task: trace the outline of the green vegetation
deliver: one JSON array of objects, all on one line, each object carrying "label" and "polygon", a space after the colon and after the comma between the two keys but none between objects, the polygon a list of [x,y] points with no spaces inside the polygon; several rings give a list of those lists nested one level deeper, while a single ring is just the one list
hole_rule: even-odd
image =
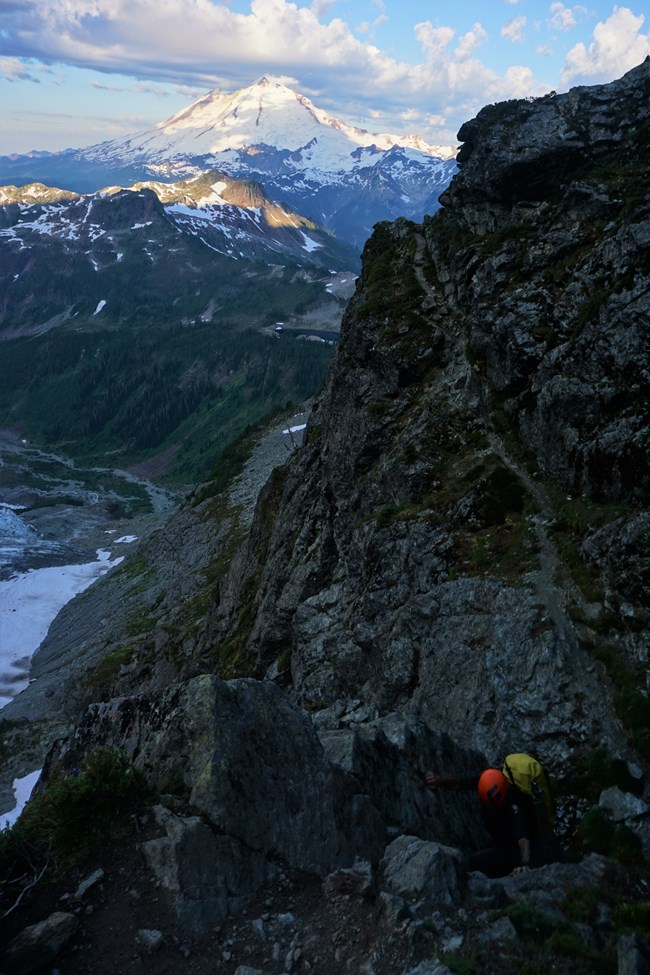
[{"label": "green vegetation", "polygon": [[93,692],[93,700],[98,701],[106,700],[110,693],[111,688],[122,666],[129,663],[133,655],[133,647],[124,646],[118,648],[105,656],[96,668],[84,678],[84,686]]},{"label": "green vegetation", "polygon": [[601,748],[591,753],[582,767],[574,767],[573,773],[565,782],[565,790],[596,801],[603,790],[616,785],[620,790],[634,793],[638,791],[639,784],[631,775],[626,761],[620,758],[614,758]]},{"label": "green vegetation", "polygon": [[553,506],[554,516],[550,529],[559,553],[571,576],[581,590],[586,600],[595,602],[602,600],[602,585],[598,568],[586,560],[582,550],[583,543],[588,534],[626,514],[630,509],[622,504],[600,504],[589,498],[567,496],[563,489],[552,482],[546,482],[544,486]]},{"label": "green vegetation", "polygon": [[30,440],[48,445],[84,463],[124,466],[169,451],[172,483],[192,483],[204,477],[222,451],[247,429],[286,406],[289,401],[300,402],[317,392],[332,355],[331,347],[283,336],[270,338],[256,331],[201,324],[190,327],[177,326],[122,330],[66,331],[61,328],[38,338],[5,342],[0,360],[0,423],[12,424],[19,417]]},{"label": "green vegetation", "polygon": [[30,800],[13,828],[4,830],[0,835],[0,876],[4,879],[17,876],[36,862],[62,868],[82,861],[99,842],[109,836],[119,835],[126,827],[130,816],[141,808],[151,797],[144,777],[122,752],[112,749],[99,749],[86,757],[80,769],[66,773],[60,766],[55,769],[46,789]]},{"label": "green vegetation", "polygon": [[494,916],[499,917],[505,916],[511,920],[523,945],[521,965],[516,971],[530,975],[543,975],[550,970],[559,970],[588,975],[615,975],[617,968],[615,949],[611,942],[605,950],[598,950],[586,943],[578,928],[570,922],[556,923],[539,913],[526,901],[519,901]]},{"label": "green vegetation", "polygon": [[[425,324],[421,309],[423,294],[422,288],[417,279],[414,262],[416,244],[413,233],[396,236],[394,225],[387,222],[376,224],[373,234],[365,245],[363,260],[363,289],[359,292],[364,300],[355,306],[353,313],[358,320],[377,319],[390,319],[392,329],[400,324],[419,325]],[[409,228],[415,226],[403,220],[402,225]]]},{"label": "green vegetation", "polygon": [[440,956],[440,960],[445,967],[454,975],[476,975],[480,970],[474,955],[468,956],[463,956],[456,953],[445,953]]},{"label": "green vegetation", "polygon": [[[128,479],[116,472],[106,469],[96,469],[68,464],[54,456],[47,455],[28,445],[21,445],[17,451],[9,449],[4,452],[0,469],[0,488],[27,487],[43,493],[43,497],[36,497],[28,511],[39,508],[60,506],[82,506],[86,503],[82,495],[100,494],[105,500],[105,508],[113,518],[127,518],[139,513],[152,511],[150,497],[145,486]],[[71,484],[80,492],[76,495],[70,494]]]},{"label": "green vegetation", "polygon": [[599,853],[621,862],[633,863],[638,861],[641,855],[641,846],[639,838],[626,826],[611,823],[607,816],[600,807],[594,805],[586,814],[578,827],[577,840],[579,848],[584,852],[592,852]]}]

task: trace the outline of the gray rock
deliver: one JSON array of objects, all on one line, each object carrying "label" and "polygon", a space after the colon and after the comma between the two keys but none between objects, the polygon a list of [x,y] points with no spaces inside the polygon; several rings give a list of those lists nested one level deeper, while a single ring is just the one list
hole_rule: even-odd
[{"label": "gray rock", "polygon": [[467,886],[467,898],[474,906],[490,909],[495,909],[508,905],[510,899],[502,884],[494,883],[482,873],[472,873],[468,875]]},{"label": "gray rock", "polygon": [[426,960],[414,967],[404,970],[403,975],[451,975],[451,970],[439,961],[435,960]]},{"label": "gray rock", "polygon": [[151,929],[139,929],[136,935],[136,940],[139,945],[144,948],[147,954],[153,954],[163,946],[165,941],[162,931]]},{"label": "gray rock", "polygon": [[178,921],[180,936],[186,938],[203,935],[209,928],[221,923],[231,914],[240,911],[253,893],[272,876],[272,867],[262,855],[250,850],[232,837],[216,835],[199,817],[181,817],[158,805],[155,809],[157,823],[165,830],[165,836],[143,843],[143,852],[150,868],[170,896]]},{"label": "gray rock", "polygon": [[557,863],[537,868],[526,873],[491,881],[491,883],[501,886],[511,900],[525,897],[531,892],[548,894],[558,905],[564,899],[566,891],[572,887],[594,887],[602,883],[609,861],[599,854],[591,854],[578,863]]},{"label": "gray rock", "polygon": [[404,898],[392,893],[388,891],[383,890],[378,894],[378,899],[381,905],[387,926],[391,928],[397,928],[410,919],[411,913],[408,903]]},{"label": "gray rock", "polygon": [[103,869],[99,868],[90,875],[90,876],[80,883],[74,895],[77,900],[81,900],[87,892],[104,878],[105,874]]},{"label": "gray rock", "polygon": [[10,942],[5,955],[5,960],[12,975],[28,975],[51,963],[74,936],[79,928],[79,920],[75,915],[63,912],[55,912],[43,921],[26,928]]},{"label": "gray rock", "polygon": [[[358,807],[350,807],[351,813],[359,809],[356,823],[348,822],[344,829],[350,835],[358,828],[371,850],[379,850],[374,862],[380,858],[386,845],[386,827],[452,846],[488,841],[473,795],[463,792],[432,792],[424,788],[421,771],[428,769],[452,769],[459,774],[470,774],[487,764],[485,757],[477,752],[459,747],[444,733],[432,729],[423,721],[414,716],[394,713],[372,721],[334,730],[319,730],[319,736],[328,759],[346,774],[348,787],[366,797],[366,801],[360,800]],[[358,848],[362,843],[361,836],[356,842]]]},{"label": "gray rock", "polygon": [[[263,493],[254,526],[221,588],[221,596],[197,640],[205,651],[234,636],[241,638],[261,674],[291,648],[290,686],[297,699],[317,712],[318,727],[336,732],[346,726],[346,699],[385,714],[398,708],[414,712],[490,757],[517,746],[560,768],[597,747],[628,754],[606,685],[586,646],[601,639],[607,612],[614,612],[620,632],[611,636],[625,658],[641,659],[648,585],[644,567],[648,472],[647,425],[643,412],[647,360],[645,323],[650,312],[646,252],[650,218],[646,201],[629,211],[600,167],[604,159],[625,165],[631,150],[620,139],[625,130],[639,154],[648,116],[650,66],[645,61],[614,84],[486,108],[464,128],[461,171],[441,198],[442,210],[418,229],[402,221],[377,227],[355,296],[346,313],[337,354],[323,396],[315,403],[305,439],[277,483]],[[571,574],[548,526],[573,531],[569,496],[577,498],[576,524],[587,523],[590,503],[613,502],[605,523],[579,532],[580,555],[600,584],[592,598],[601,624],[579,633],[567,610],[570,597],[581,612],[585,601],[575,585],[558,586],[558,573]],[[373,253],[397,273],[415,274],[422,291],[417,329],[399,304],[376,300]],[[509,492],[488,489],[497,469],[524,505],[498,513]],[[515,551],[509,526],[516,527],[524,550]],[[646,200],[641,176],[632,180],[639,200]],[[546,491],[546,480],[567,493],[559,497]],[[418,263],[429,266],[429,278],[417,275]],[[528,475],[528,461],[540,476]]]},{"label": "gray rock", "polygon": [[622,936],[619,940],[617,948],[618,960],[618,975],[650,975],[650,943],[636,934]]},{"label": "gray rock", "polygon": [[400,836],[387,847],[381,866],[382,885],[391,892],[407,900],[423,900],[430,904],[454,905],[459,903],[462,897],[463,859],[459,850],[410,836]]},{"label": "gray rock", "polygon": [[505,943],[517,940],[518,936],[516,929],[510,918],[503,916],[488,926],[485,936],[487,940],[499,943]]},{"label": "gray rock", "polygon": [[366,861],[359,861],[351,868],[339,870],[331,874],[324,880],[322,888],[326,896],[341,895],[360,897],[370,896],[374,890],[374,881],[371,864]]},{"label": "gray rock", "polygon": [[295,915],[290,912],[278,914],[278,921],[284,928],[289,928],[295,925],[296,921]]},{"label": "gray rock", "polygon": [[333,805],[332,772],[308,716],[292,704],[277,686],[250,680],[223,681],[208,675],[177,685],[162,693],[116,699],[106,704],[92,705],[63,752],[50,755],[48,767],[58,760],[78,764],[84,754],[100,745],[118,747],[131,754],[154,786],[163,781],[182,783],[189,793],[191,803],[221,833],[263,855],[272,851],[296,868],[318,872],[337,866],[338,842]]},{"label": "gray rock", "polygon": [[638,796],[625,792],[614,786],[602,791],[599,800],[599,805],[615,823],[647,816],[650,811],[650,806]]},{"label": "gray rock", "polygon": [[597,887],[603,880],[609,860],[597,854],[591,854],[578,864],[551,864],[519,875],[490,880],[481,874],[471,874],[468,880],[468,897],[475,905],[492,909],[505,906],[514,901],[526,901],[539,913],[552,923],[560,923],[566,919],[562,909],[568,889],[579,887]]}]

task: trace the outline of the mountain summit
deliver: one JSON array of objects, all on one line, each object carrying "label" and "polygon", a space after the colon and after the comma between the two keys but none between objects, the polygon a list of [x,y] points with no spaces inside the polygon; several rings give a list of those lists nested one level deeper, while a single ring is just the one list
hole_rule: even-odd
[{"label": "mountain summit", "polygon": [[0,183],[24,184],[40,182],[79,192],[95,192],[107,184],[125,185],[150,180],[177,181],[216,170],[238,179],[253,179],[262,184],[272,200],[281,200],[360,250],[376,222],[401,216],[418,221],[438,208],[438,197],[448,184],[456,168],[454,148],[428,145],[421,137],[371,133],[330,116],[305,97],[272,77],[265,75],[252,85],[230,93],[214,90],[155,127],[122,140],[113,140],[44,157],[0,157]]},{"label": "mountain summit", "polygon": [[312,148],[311,157],[324,168],[354,168],[354,150],[371,147],[385,151],[398,146],[441,158],[451,158],[455,153],[453,148],[429,145],[417,135],[405,136],[374,134],[347,124],[326,114],[307,98],[272,77],[264,76],[250,86],[231,93],[214,90],[148,131],[138,134],[123,142],[103,143],[96,148],[104,153],[112,150],[123,159],[144,154],[151,160],[156,158],[161,162],[180,156],[195,156],[259,146],[295,151]]}]

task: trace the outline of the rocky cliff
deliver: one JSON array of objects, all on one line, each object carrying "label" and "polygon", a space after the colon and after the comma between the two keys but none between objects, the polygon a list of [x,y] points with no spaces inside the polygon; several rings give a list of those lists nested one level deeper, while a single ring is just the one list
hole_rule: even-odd
[{"label": "rocky cliff", "polygon": [[280,672],[296,701],[333,715],[352,696],[384,710],[404,708],[492,755],[516,744],[536,750],[556,765],[595,746],[624,750],[626,733],[613,713],[612,695],[624,720],[626,705],[598,659],[627,671],[643,690],[648,580],[644,546],[648,527],[647,415],[650,213],[648,191],[650,60],[616,83],[536,100],[489,106],[462,129],[461,171],[442,198],[443,210],[422,226],[401,222],[378,225],[365,250],[362,279],[346,314],[340,348],[324,394],[312,413],[304,448],[262,493],[256,523],[210,614],[201,645],[204,657],[224,670],[250,667],[258,677]]}]

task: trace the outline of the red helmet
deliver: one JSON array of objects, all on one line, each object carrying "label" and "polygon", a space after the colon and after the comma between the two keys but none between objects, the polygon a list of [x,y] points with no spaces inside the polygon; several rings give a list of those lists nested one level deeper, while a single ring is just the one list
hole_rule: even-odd
[{"label": "red helmet", "polygon": [[508,789],[508,782],[504,774],[499,770],[490,768],[484,771],[481,775],[478,782],[478,792],[480,800],[487,805],[498,806],[502,805],[505,800]]}]

